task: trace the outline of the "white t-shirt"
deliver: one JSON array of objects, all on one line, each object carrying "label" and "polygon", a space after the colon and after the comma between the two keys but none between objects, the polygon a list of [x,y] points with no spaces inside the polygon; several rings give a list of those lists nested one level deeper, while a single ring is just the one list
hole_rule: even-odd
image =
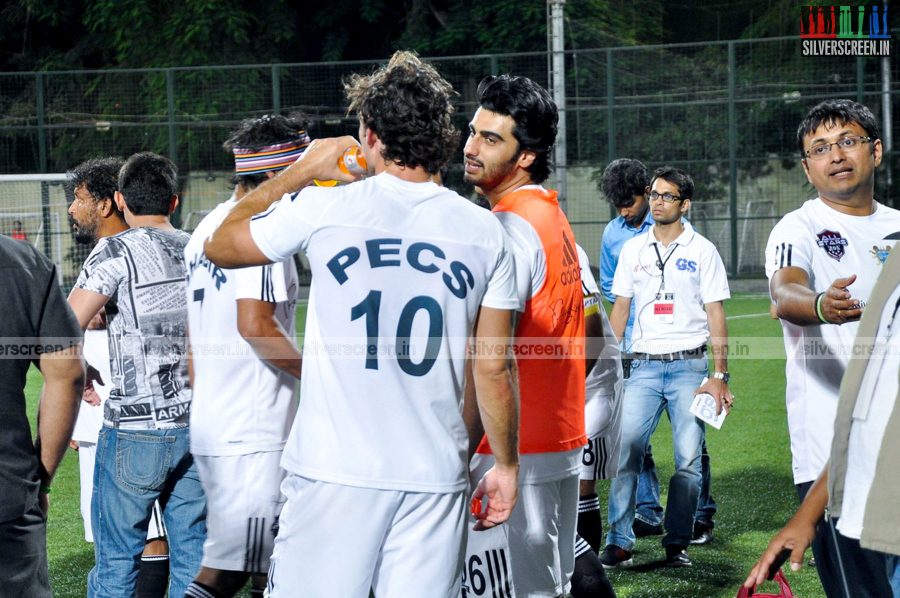
[{"label": "white t-shirt", "polygon": [[97,444],[100,429],[103,423],[103,406],[109,395],[111,380],[108,339],[105,328],[100,330],[88,330],[84,331],[83,354],[84,360],[99,372],[104,384],[94,383],[94,388],[101,400],[100,404],[95,406],[89,404],[83,400],[79,402],[79,411],[71,439],[81,443]]},{"label": "white t-shirt", "polygon": [[289,338],[295,339],[295,311],[298,282],[296,269],[291,258],[265,266],[230,270],[220,268],[208,260],[203,252],[203,244],[237,202],[234,197],[218,206],[199,223],[185,249],[185,263],[188,270],[187,299],[194,374],[193,399],[191,414],[191,452],[198,455],[227,456],[281,450],[286,442],[296,411],[297,380],[260,359],[239,333],[237,325],[237,299],[252,299],[276,304],[274,316]]},{"label": "white t-shirt", "polygon": [[623,374],[621,362],[621,352],[605,311],[600,303],[600,291],[591,271],[587,254],[580,245],[576,245],[581,271],[581,277],[585,300],[585,313],[596,308],[601,319],[605,336],[605,341],[598,358],[586,378],[586,406],[585,413],[586,435],[590,438],[603,435],[618,441],[620,430],[621,399],[623,391]]},{"label": "white t-shirt", "polygon": [[[683,221],[684,231],[666,247],[655,238],[656,224],[648,232],[630,239],[623,245],[613,282],[612,293],[617,296],[630,297],[635,305],[635,320],[632,332],[632,346],[625,349],[639,353],[659,354],[694,349],[706,344],[709,339],[709,328],[705,304],[730,299],[730,294],[725,267],[715,246],[694,230],[690,223]],[[656,308],[657,296],[663,301],[670,300],[674,303],[668,310]],[[663,269],[657,263],[662,261]]]},{"label": "white t-shirt", "polygon": [[875,474],[876,462],[880,453],[886,427],[894,409],[898,390],[898,372],[900,365],[900,317],[897,310],[900,299],[900,288],[896,288],[889,298],[882,312],[876,335],[876,349],[882,357],[872,357],[864,375],[856,405],[854,409],[849,440],[847,469],[844,486],[844,496],[837,528],[844,536],[859,539],[862,531],[866,504]]},{"label": "white t-shirt", "polygon": [[[816,293],[825,291],[834,280],[856,274],[857,280],[849,287],[852,297],[866,301],[894,242],[883,240],[887,236],[900,230],[900,211],[876,203],[874,213],[868,216],[852,216],[838,212],[817,198],[806,202],[798,209],[785,215],[772,230],[766,247],[766,273],[770,280],[781,267],[798,267],[808,273],[811,287]],[[829,457],[839,388],[858,327],[857,323],[798,326],[781,319],[786,355],[786,402],[791,445],[794,482],[798,484],[817,479]]]},{"label": "white t-shirt", "polygon": [[249,227],[256,245],[272,261],[284,260],[300,248],[307,253],[313,275],[306,327],[300,408],[281,463],[286,470],[305,477],[345,485],[407,491],[452,492],[466,489],[465,463],[468,438],[461,414],[466,346],[481,305],[498,309],[517,309],[514,266],[503,230],[493,215],[447,189],[432,183],[412,183],[383,173],[359,182],[332,188],[311,187],[285,198],[274,208],[253,218]]}]

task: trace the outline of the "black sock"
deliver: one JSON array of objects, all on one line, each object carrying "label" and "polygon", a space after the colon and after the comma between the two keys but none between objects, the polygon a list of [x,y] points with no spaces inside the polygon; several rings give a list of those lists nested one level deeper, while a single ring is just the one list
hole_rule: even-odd
[{"label": "black sock", "polygon": [[212,588],[206,585],[196,581],[193,581],[186,590],[184,598],[223,598],[223,595],[219,593]]},{"label": "black sock", "polygon": [[169,564],[169,559],[168,555],[149,555],[142,556],[137,580],[135,598],[164,598],[166,594],[168,584]]},{"label": "black sock", "polygon": [[600,513],[600,506],[598,494],[591,494],[580,498],[578,503],[577,532],[591,547],[594,551],[598,553],[602,546],[602,523]]},{"label": "black sock", "polygon": [[250,591],[250,597],[253,598],[261,598],[264,596],[265,588],[251,588]]},{"label": "black sock", "polygon": [[575,565],[571,583],[571,597],[576,598],[615,598],[616,594],[609,580],[597,555],[584,540],[576,536]]}]

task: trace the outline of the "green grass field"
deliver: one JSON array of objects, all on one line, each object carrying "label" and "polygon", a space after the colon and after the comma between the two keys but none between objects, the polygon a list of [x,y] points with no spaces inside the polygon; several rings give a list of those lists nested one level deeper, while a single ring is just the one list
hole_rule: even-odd
[{"label": "green grass field", "polygon": [[[719,506],[714,543],[689,549],[694,565],[691,569],[666,569],[660,565],[665,555],[658,538],[640,539],[636,545],[634,569],[612,572],[610,576],[620,598],[660,598],[664,597],[731,598],[774,533],[785,523],[797,506],[791,475],[789,446],[784,401],[784,366],[783,351],[773,356],[766,350],[764,359],[734,359],[729,363],[736,404],[720,432],[709,428],[707,440],[712,462],[714,496]],[[54,484],[48,534],[51,578],[57,598],[84,597],[87,573],[93,562],[92,546],[84,542],[79,507],[78,458],[70,452],[59,470]],[[725,303],[731,340],[747,339],[751,346],[772,339],[765,347],[777,346],[781,333],[779,324],[768,317],[768,299],[761,296],[740,296]],[[673,467],[670,430],[665,417],[652,441],[664,496]],[[787,575],[797,597],[814,598],[823,595],[814,570],[807,568]],[[41,378],[33,369],[28,382],[29,413],[34,416]],[[601,504],[605,504],[608,482],[600,482]],[[303,322],[304,305],[297,312]]]}]

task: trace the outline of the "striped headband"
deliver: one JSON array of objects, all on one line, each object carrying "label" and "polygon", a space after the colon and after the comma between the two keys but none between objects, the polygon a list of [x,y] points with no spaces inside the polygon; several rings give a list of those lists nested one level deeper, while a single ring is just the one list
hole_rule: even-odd
[{"label": "striped headband", "polygon": [[249,175],[284,169],[296,161],[311,142],[309,135],[304,131],[300,131],[300,137],[296,140],[263,147],[257,149],[234,147],[232,151],[235,159],[235,173],[239,175]]}]

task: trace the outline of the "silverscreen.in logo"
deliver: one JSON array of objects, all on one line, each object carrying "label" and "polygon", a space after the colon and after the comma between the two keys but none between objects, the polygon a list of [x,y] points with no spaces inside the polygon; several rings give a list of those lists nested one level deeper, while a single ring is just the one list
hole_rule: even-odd
[{"label": "silverscreen.in logo", "polygon": [[871,4],[856,6],[843,5],[821,6],[801,6],[800,11],[800,37],[802,41],[802,52],[804,56],[847,55],[845,56],[889,56],[891,48],[888,5]]}]

